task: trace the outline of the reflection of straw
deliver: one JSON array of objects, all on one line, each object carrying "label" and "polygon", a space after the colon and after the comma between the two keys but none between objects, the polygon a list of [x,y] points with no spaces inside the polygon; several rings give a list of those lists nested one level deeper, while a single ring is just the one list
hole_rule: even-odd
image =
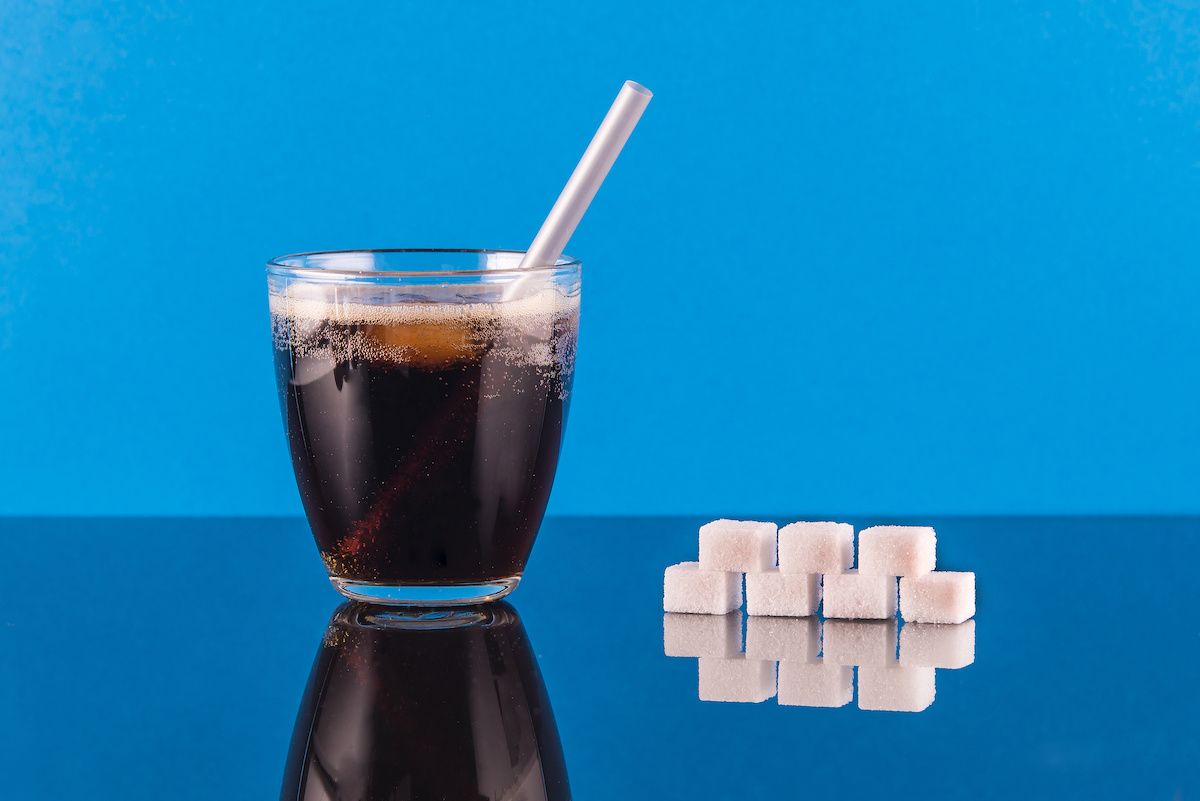
[{"label": "reflection of straw", "polygon": [[626,81],[520,264],[520,268],[530,268],[555,264],[560,256],[600,185],[606,176],[650,100],[653,94],[644,87],[632,81]]}]

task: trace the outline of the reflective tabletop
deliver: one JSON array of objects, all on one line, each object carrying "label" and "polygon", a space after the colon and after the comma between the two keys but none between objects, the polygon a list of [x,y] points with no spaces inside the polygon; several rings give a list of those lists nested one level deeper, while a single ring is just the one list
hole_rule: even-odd
[{"label": "reflective tabletop", "polygon": [[[545,523],[523,583],[506,602],[462,611],[398,615],[376,607],[347,604],[330,587],[304,522],[298,519],[0,519],[8,578],[0,589],[0,762],[5,798],[50,799],[768,798],[1183,799],[1200,796],[1200,518],[954,518],[927,520],[849,520],[859,526],[888,522],[932,524],[938,529],[938,568],[975,571],[979,595],[968,660],[963,629],[949,638],[902,623],[898,631],[861,630],[856,646],[899,663],[925,645],[960,654],[924,674],[931,700],[918,712],[878,711],[867,669],[848,667],[830,692],[837,706],[817,707],[799,686],[804,654],[793,659],[789,647],[814,648],[849,634],[812,619],[781,639],[740,614],[701,625],[662,613],[662,570],[670,564],[695,558],[698,519],[561,518]],[[751,675],[723,670],[774,648]],[[900,646],[899,657],[868,644],[874,634]]]}]

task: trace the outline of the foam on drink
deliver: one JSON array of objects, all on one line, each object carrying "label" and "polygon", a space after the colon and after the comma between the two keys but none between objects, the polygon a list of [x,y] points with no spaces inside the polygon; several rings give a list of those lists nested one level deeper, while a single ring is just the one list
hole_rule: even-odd
[{"label": "foam on drink", "polygon": [[286,293],[270,295],[273,334],[277,347],[289,347],[297,356],[335,361],[346,359],[373,360],[423,366],[438,366],[477,358],[483,353],[511,364],[525,364],[566,369],[573,367],[579,315],[579,298],[550,289],[509,301],[448,303],[439,301],[401,300],[377,292],[376,297],[337,297],[345,294],[345,287],[334,289],[318,285],[295,284]]}]

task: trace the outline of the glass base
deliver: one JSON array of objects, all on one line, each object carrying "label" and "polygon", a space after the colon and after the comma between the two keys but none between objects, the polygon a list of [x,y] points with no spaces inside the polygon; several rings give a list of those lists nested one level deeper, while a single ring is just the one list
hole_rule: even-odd
[{"label": "glass base", "polygon": [[332,584],[342,594],[352,600],[375,604],[397,606],[436,607],[480,604],[500,599],[511,593],[520,581],[520,575],[478,583],[462,584],[393,584],[362,582],[334,577],[330,578]]}]

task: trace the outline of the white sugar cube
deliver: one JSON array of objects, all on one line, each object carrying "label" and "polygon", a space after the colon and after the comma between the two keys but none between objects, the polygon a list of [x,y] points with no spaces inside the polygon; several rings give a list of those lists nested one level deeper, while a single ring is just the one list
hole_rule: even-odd
[{"label": "white sugar cube", "polygon": [[888,711],[919,712],[930,706],[935,699],[935,669],[931,667],[865,666],[858,669],[858,705],[860,709]]},{"label": "white sugar cube", "polygon": [[840,707],[849,703],[853,695],[853,668],[819,663],[781,662],[778,669],[778,703],[785,706]]},{"label": "white sugar cube", "polygon": [[782,527],[778,533],[778,558],[780,570],[785,573],[815,573],[819,574],[840,573],[852,568],[854,559],[853,528],[850,524],[831,522],[797,522]]},{"label": "white sugar cube", "polygon": [[739,610],[725,615],[707,615],[666,613],[663,618],[664,655],[671,657],[732,657],[742,652],[742,615]]},{"label": "white sugar cube", "polygon": [[876,576],[862,575],[857,570],[839,574],[826,574],[823,578],[823,594],[824,614],[826,618],[850,618],[883,619],[896,616],[896,578],[889,576]]},{"label": "white sugar cube", "polygon": [[747,622],[746,639],[746,656],[751,659],[786,661],[817,661],[820,645],[820,624],[816,618],[764,617],[750,617]]},{"label": "white sugar cube", "polygon": [[703,525],[699,531],[699,560],[703,569],[746,573],[757,572],[775,567],[777,527],[774,523],[720,519]]},{"label": "white sugar cube", "polygon": [[975,620],[969,620],[959,624],[906,623],[900,632],[900,661],[901,665],[955,669],[967,666],[975,661]]},{"label": "white sugar cube", "polygon": [[894,619],[864,621],[830,620],[825,623],[823,631],[823,661],[836,665],[871,666],[884,666],[896,663],[897,627]]},{"label": "white sugar cube", "polygon": [[865,575],[888,576],[916,576],[928,573],[935,568],[936,536],[934,528],[914,526],[876,526],[865,529],[859,533],[858,550],[858,571]]},{"label": "white sugar cube", "polygon": [[747,573],[745,590],[747,613],[752,616],[806,617],[817,613],[820,601],[820,582],[817,574],[784,574],[773,568],[759,573]]},{"label": "white sugar cube", "polygon": [[698,562],[683,562],[666,568],[664,575],[664,611],[669,612],[723,615],[734,610],[740,609],[742,602],[742,576],[736,573],[702,570]]},{"label": "white sugar cube", "polygon": [[776,662],[767,660],[755,660],[744,657],[728,658],[702,658],[698,659],[699,689],[699,699],[704,701],[743,702],[756,703],[764,701],[775,695],[776,687]]},{"label": "white sugar cube", "polygon": [[958,624],[972,618],[975,613],[975,573],[968,572],[936,571],[920,577],[905,577],[900,580],[900,599],[901,613],[906,622]]}]

